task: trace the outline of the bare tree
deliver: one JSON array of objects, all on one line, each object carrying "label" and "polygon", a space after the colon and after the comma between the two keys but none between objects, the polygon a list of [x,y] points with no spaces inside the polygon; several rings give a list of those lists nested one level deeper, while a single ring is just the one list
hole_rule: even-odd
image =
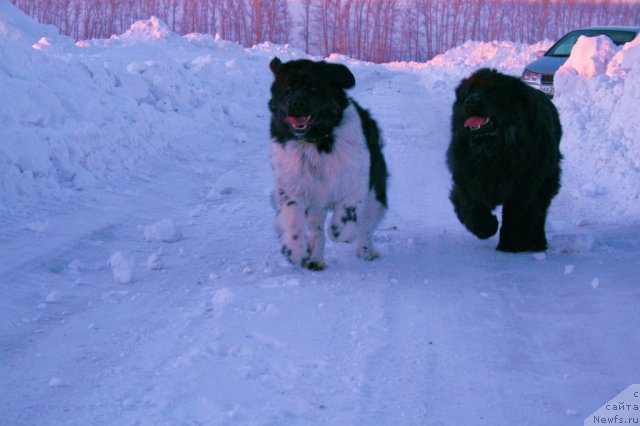
[{"label": "bare tree", "polygon": [[[296,17],[302,47],[309,53],[326,55],[337,52],[361,59],[379,62],[394,60],[425,60],[468,40],[484,41],[503,40],[531,43],[547,38],[555,39],[575,27],[597,24],[637,25],[640,20],[640,3],[616,0],[312,0],[295,0],[301,4],[301,16]],[[9,0],[39,22],[55,25],[64,33],[76,39],[103,38],[126,31],[134,21],[155,16],[165,21],[173,31],[183,34],[191,32],[218,34],[224,39],[233,40],[247,46],[266,41],[288,43],[293,23],[288,7],[293,0]]]},{"label": "bare tree", "polygon": [[306,52],[310,52],[310,36],[311,14],[311,8],[312,0],[302,0],[303,13],[301,22],[302,24],[302,30],[301,34],[303,39],[304,45],[304,49]]}]

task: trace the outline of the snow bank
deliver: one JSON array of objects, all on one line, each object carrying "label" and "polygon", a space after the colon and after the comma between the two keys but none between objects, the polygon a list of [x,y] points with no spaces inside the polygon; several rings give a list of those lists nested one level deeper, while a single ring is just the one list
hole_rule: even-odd
[{"label": "snow bank", "polygon": [[504,72],[520,76],[523,66],[535,59],[535,55],[537,51],[548,49],[553,42],[547,40],[532,45],[502,41],[484,42],[467,41],[463,44],[433,58],[428,64],[432,66],[446,68],[459,71],[460,76],[464,76],[481,67],[499,68]]},{"label": "snow bank", "polygon": [[596,37],[589,37],[581,36],[577,41],[573,48],[570,56],[562,67],[558,74],[559,75],[570,73],[584,77],[594,77],[605,73],[608,64],[616,53],[616,46],[609,37],[603,35]]},{"label": "snow bank", "polygon": [[27,45],[32,45],[38,42],[43,37],[50,40],[56,40],[57,43],[64,43],[73,44],[71,39],[60,35],[58,31],[54,26],[38,24],[8,1],[4,1],[0,3],[0,37],[5,37],[12,41]]},{"label": "snow bank", "polygon": [[556,96],[554,100],[560,112],[564,131],[562,146],[564,157],[564,169],[563,188],[574,198],[577,213],[588,220],[609,222],[628,219],[636,220],[640,215],[640,145],[638,141],[640,126],[638,115],[640,108],[640,37],[622,47],[617,47],[605,36],[591,38],[581,37],[574,47],[568,60],[555,76]]},{"label": "snow bank", "polygon": [[[0,9],[0,97],[11,101],[0,104],[0,210],[18,209],[48,200],[62,200],[99,188],[149,176],[173,161],[180,161],[182,153],[201,145],[201,150],[220,150],[231,144],[247,144],[247,128],[268,129],[267,98],[272,77],[266,64],[276,54],[286,60],[306,56],[292,47],[264,43],[250,49],[206,35],[177,36],[158,18],[136,22],[124,34],[105,40],[92,40],[72,44],[48,26],[38,25],[5,1]],[[636,115],[640,107],[640,48],[637,40],[619,49],[601,38],[580,40],[566,66],[557,75],[557,102],[564,128],[562,147],[565,156],[562,194],[576,220],[605,221],[639,217],[640,211],[640,145],[636,143],[640,128]],[[443,105],[450,105],[458,81],[480,67],[493,67],[514,76],[552,42],[544,41],[534,45],[499,42],[468,42],[424,63],[369,64],[334,55],[329,60],[347,62],[365,85],[376,86],[390,73],[403,72],[416,75],[429,96],[441,98]],[[211,187],[213,199],[234,191],[233,176],[224,176]]]},{"label": "snow bank", "polygon": [[[494,68],[511,75],[520,76],[525,65],[536,59],[536,52],[548,49],[552,43],[549,39],[532,45],[502,41],[484,42],[469,41],[444,53],[438,55],[426,63],[422,64],[409,64],[411,67],[422,70],[422,82],[428,89],[441,91],[446,96],[453,96],[451,86],[456,86],[460,79],[465,78],[476,70],[485,67]],[[408,64],[399,63],[396,67],[405,68]]]},{"label": "snow bank", "polygon": [[[135,178],[145,178],[168,161],[175,161],[185,147],[195,139],[202,143],[205,134],[207,143],[222,147],[227,141],[228,133],[266,114],[265,83],[270,74],[266,65],[269,52],[247,51],[237,44],[202,35],[179,36],[170,32],[165,24],[155,18],[137,22],[124,34],[110,39],[80,42],[75,46],[65,38],[53,34],[51,28],[35,23],[11,5],[3,1],[0,11],[0,44],[0,98],[12,101],[0,103],[0,210],[14,209],[48,200],[62,200],[84,191]],[[254,64],[254,56],[262,57],[260,67]]]}]

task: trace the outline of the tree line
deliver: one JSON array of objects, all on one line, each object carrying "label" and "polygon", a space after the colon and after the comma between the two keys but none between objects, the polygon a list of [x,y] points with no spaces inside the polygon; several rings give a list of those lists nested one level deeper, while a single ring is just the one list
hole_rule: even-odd
[{"label": "tree line", "polygon": [[640,3],[616,0],[325,0],[11,0],[16,6],[41,23],[53,24],[63,33],[77,40],[109,37],[126,31],[134,21],[155,16],[163,20],[175,32],[181,34],[195,33],[217,34],[224,39],[238,42],[247,47],[266,41],[296,46],[312,54],[324,56],[337,53],[372,62],[405,61],[424,61],[468,40],[481,41],[503,40],[517,42],[532,43],[546,39],[556,39],[573,28],[592,25],[638,25],[640,21]]}]

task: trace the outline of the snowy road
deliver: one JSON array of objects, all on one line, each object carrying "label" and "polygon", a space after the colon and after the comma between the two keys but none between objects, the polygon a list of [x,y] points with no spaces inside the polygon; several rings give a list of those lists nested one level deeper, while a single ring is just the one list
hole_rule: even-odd
[{"label": "snowy road", "polygon": [[[482,243],[459,227],[447,202],[448,178],[444,164],[449,107],[419,91],[418,77],[398,71],[361,84],[356,96],[381,119],[392,176],[391,210],[378,236],[384,258],[368,264],[354,258],[351,247],[332,245],[328,248],[329,269],[321,273],[298,272],[280,259],[271,226],[272,214],[267,195],[270,183],[267,143],[220,142],[234,147],[224,159],[211,153],[182,159],[144,181],[134,180],[122,190],[91,194],[83,203],[52,207],[46,214],[48,225],[40,232],[16,232],[3,247],[2,281],[3,375],[6,385],[2,411],[9,424],[262,424],[384,424],[431,425],[470,424],[579,424],[582,415],[611,396],[612,391],[638,373],[637,354],[627,348],[640,346],[637,325],[639,229],[592,230],[593,246],[587,253],[563,254],[552,249],[543,261],[526,254],[514,255],[494,252],[495,239]],[[125,286],[114,283],[106,259],[120,249],[136,259],[136,280]],[[141,238],[144,227],[170,217],[182,228],[183,238],[176,243],[148,242]],[[241,185],[211,196],[211,184],[225,174]],[[161,270],[146,269],[146,259],[155,252],[164,264]],[[25,217],[4,218],[3,229],[19,229]],[[391,99],[396,92],[405,106],[376,103],[376,98]],[[257,142],[265,130],[257,126],[246,130]],[[208,145],[205,137],[194,153]]]},{"label": "snowy road", "polygon": [[[115,168],[113,178],[70,197],[28,204],[0,214],[0,371],[1,383],[0,424],[15,425],[315,425],[582,425],[584,418],[629,385],[640,381],[640,309],[640,226],[633,221],[574,223],[576,196],[564,189],[553,203],[548,224],[550,247],[546,255],[508,254],[495,251],[496,237],[480,242],[457,222],[447,198],[450,182],[444,162],[455,76],[447,80],[418,66],[350,63],[358,82],[351,95],[372,112],[382,128],[390,171],[390,210],[376,236],[382,259],[369,263],[356,259],[353,247],[328,243],[325,272],[301,271],[289,265],[279,254],[269,197],[271,182],[266,111],[269,45],[251,53],[224,45],[214,54],[180,50],[185,65],[205,64],[200,72],[221,72],[220,83],[198,86],[188,66],[167,61],[153,82],[167,75],[207,100],[187,112],[200,117],[194,127],[177,128],[167,137],[182,137],[167,144],[172,153],[135,174]],[[122,54],[123,68],[139,51]],[[170,38],[162,52],[182,43]],[[207,104],[218,115],[207,121]],[[180,117],[162,124],[190,123]]]}]

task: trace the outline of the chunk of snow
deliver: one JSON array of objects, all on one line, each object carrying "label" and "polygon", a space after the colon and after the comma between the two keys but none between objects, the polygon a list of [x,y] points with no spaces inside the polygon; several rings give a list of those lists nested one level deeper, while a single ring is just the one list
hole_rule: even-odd
[{"label": "chunk of snow", "polygon": [[543,252],[532,253],[532,258],[538,261],[540,261],[545,260],[546,256],[547,255]]},{"label": "chunk of snow", "polygon": [[159,254],[157,253],[152,253],[148,258],[146,263],[147,269],[152,270],[159,270],[163,268],[163,263],[161,258]]},{"label": "chunk of snow", "polygon": [[152,242],[174,242],[179,241],[182,237],[182,233],[172,220],[168,219],[164,219],[156,223],[145,227],[143,236],[145,240]]},{"label": "chunk of snow", "polygon": [[604,193],[605,192],[603,188],[601,188],[596,184],[592,182],[591,182],[584,184],[580,189],[580,193],[582,196],[589,197],[595,197]]},{"label": "chunk of snow", "polygon": [[40,234],[45,232],[49,227],[49,221],[35,221],[37,222],[32,222],[25,225],[25,228],[30,231]]},{"label": "chunk of snow", "polygon": [[238,171],[234,170],[230,170],[219,177],[211,188],[207,197],[209,200],[214,200],[237,191],[241,186],[244,179],[242,175]]},{"label": "chunk of snow", "polygon": [[78,259],[74,259],[73,261],[69,263],[68,268],[69,275],[70,274],[75,276],[80,274],[80,273],[84,268],[84,264]]},{"label": "chunk of snow", "polygon": [[234,299],[234,295],[228,287],[223,287],[225,288],[218,289],[215,293],[211,300],[214,308],[214,311],[219,312],[224,309],[224,307],[230,303]]},{"label": "chunk of snow", "polygon": [[58,292],[56,291],[50,291],[52,292],[48,293],[45,299],[46,302],[49,303],[56,303],[60,300],[60,296]]},{"label": "chunk of snow", "polygon": [[551,238],[550,245],[554,252],[565,253],[582,253],[590,251],[593,245],[594,241],[592,236],[584,234],[566,234],[562,235],[555,235]]},{"label": "chunk of snow", "polygon": [[125,255],[122,251],[117,251],[110,256],[108,263],[112,270],[114,280],[118,283],[125,284],[132,282],[134,280],[135,270],[135,261],[133,257]]},{"label": "chunk of snow", "polygon": [[56,377],[52,377],[49,381],[48,385],[50,386],[48,387],[62,387],[66,385],[66,383],[60,378]]}]

